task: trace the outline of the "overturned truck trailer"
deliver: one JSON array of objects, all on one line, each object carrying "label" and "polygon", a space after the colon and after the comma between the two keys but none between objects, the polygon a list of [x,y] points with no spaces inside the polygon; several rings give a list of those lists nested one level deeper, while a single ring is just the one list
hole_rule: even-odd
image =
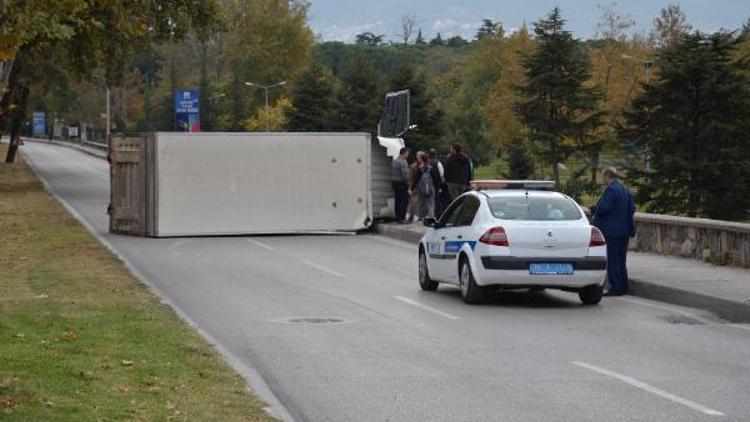
[{"label": "overturned truck trailer", "polygon": [[390,164],[400,145],[400,139],[374,139],[367,133],[165,133],[159,132],[138,138],[114,139],[111,148],[111,185],[110,232],[154,237],[292,233],[331,231],[356,231],[369,227],[373,220],[394,217],[394,204],[390,181]]}]

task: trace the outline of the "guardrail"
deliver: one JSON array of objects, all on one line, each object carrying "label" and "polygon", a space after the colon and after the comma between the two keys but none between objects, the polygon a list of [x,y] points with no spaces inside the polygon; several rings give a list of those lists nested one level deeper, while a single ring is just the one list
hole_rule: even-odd
[{"label": "guardrail", "polygon": [[731,265],[741,267],[750,267],[750,224],[698,218],[692,218],[642,213],[636,213],[636,237],[629,247],[633,250],[698,259],[720,265]]}]

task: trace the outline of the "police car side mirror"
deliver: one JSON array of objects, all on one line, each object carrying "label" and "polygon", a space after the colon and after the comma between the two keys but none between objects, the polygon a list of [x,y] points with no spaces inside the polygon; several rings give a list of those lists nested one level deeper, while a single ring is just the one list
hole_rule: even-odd
[{"label": "police car side mirror", "polygon": [[429,227],[435,228],[439,228],[439,223],[436,219],[432,218],[425,218],[423,222],[424,226]]}]

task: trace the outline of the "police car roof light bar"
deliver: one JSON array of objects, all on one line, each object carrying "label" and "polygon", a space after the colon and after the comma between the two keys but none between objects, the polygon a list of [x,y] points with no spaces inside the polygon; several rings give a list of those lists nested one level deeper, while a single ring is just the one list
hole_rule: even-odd
[{"label": "police car roof light bar", "polygon": [[529,180],[476,180],[470,182],[470,187],[474,190],[539,190],[550,191],[555,189],[555,181]]}]

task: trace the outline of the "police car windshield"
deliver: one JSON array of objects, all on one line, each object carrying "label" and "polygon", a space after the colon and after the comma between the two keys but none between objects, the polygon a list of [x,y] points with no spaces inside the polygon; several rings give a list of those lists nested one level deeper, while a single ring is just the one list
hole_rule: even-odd
[{"label": "police car windshield", "polygon": [[574,202],[568,198],[555,196],[546,196],[520,195],[518,196],[501,196],[488,199],[489,208],[495,218],[506,220],[535,221],[563,221],[578,220],[582,218],[581,212]]}]

